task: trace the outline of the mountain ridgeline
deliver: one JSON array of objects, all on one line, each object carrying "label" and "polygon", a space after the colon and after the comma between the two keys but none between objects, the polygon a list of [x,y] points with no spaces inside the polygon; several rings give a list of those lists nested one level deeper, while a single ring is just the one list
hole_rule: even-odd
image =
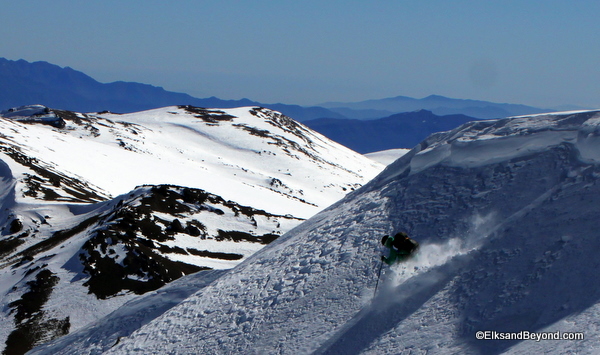
[{"label": "mountain ridgeline", "polygon": [[274,104],[267,105],[247,99],[235,100],[223,100],[215,97],[205,98],[198,98],[182,93],[171,92],[159,87],[141,83],[120,81],[109,83],[101,83],[81,72],[68,67],[63,68],[43,61],[30,63],[24,60],[13,61],[0,57],[0,109],[5,109],[38,103],[52,108],[81,112],[93,112],[108,111],[120,113],[129,113],[175,105],[189,105],[203,107],[233,108],[247,106],[262,106],[277,110],[300,121],[307,119],[322,117],[345,117],[322,107],[303,107],[298,105]]},{"label": "mountain ridgeline", "polygon": [[304,124],[329,138],[358,152],[363,154],[397,148],[412,148],[430,135],[436,132],[451,130],[467,122],[477,120],[475,118],[459,114],[443,116],[438,116],[427,110],[420,110],[412,112],[401,113],[383,118],[371,120],[324,118],[304,121]]},{"label": "mountain ridgeline", "polygon": [[330,102],[319,105],[337,113],[344,115],[349,118],[364,119],[371,119],[375,118],[386,117],[395,113],[408,112],[422,110],[428,110],[438,115],[451,115],[462,114],[482,119],[490,119],[555,111],[551,109],[543,109],[519,104],[497,103],[479,100],[463,99],[458,99],[450,98],[438,95],[432,95],[419,99],[403,96],[346,103],[338,102]]}]

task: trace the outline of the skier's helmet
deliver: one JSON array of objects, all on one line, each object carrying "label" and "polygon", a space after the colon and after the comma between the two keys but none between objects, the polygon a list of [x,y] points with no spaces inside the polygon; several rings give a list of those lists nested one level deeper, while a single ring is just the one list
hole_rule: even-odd
[{"label": "skier's helmet", "polygon": [[389,237],[390,236],[386,235],[382,237],[381,241],[382,245],[386,245],[385,244]]},{"label": "skier's helmet", "polygon": [[401,240],[399,239],[404,239],[408,238],[408,237],[407,233],[404,232],[400,232],[395,235],[394,239]]}]

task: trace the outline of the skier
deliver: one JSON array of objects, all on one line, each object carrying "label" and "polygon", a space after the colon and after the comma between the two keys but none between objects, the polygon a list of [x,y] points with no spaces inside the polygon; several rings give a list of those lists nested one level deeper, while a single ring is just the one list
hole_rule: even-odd
[{"label": "skier", "polygon": [[392,265],[396,262],[400,262],[405,260],[409,258],[418,250],[419,244],[415,241],[409,238],[407,234],[403,232],[398,232],[394,237],[384,236],[381,241],[381,242],[385,247],[390,249],[388,257],[381,256],[381,260],[387,264]]}]

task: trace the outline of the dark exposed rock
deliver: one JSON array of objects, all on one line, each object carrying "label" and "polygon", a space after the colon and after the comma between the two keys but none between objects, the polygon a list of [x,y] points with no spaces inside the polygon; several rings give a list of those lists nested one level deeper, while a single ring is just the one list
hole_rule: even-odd
[{"label": "dark exposed rock", "polygon": [[28,291],[22,295],[20,299],[7,305],[12,308],[11,313],[14,313],[14,319],[16,327],[14,331],[8,336],[3,354],[23,354],[40,343],[48,341],[68,333],[70,326],[70,321],[69,317],[62,319],[48,318],[42,308],[49,298],[54,286],[58,283],[59,278],[47,269],[43,269],[36,275],[35,280],[27,282]]},{"label": "dark exposed rock", "polygon": [[268,244],[280,235],[273,233],[254,235],[245,231],[218,231],[217,235],[211,236],[202,222],[190,217],[200,213],[208,213],[227,218],[225,210],[231,216],[244,217],[249,227],[258,225],[255,216],[263,216],[267,218],[292,218],[270,214],[265,211],[243,206],[200,189],[187,188],[170,185],[159,185],[141,188],[146,190],[115,205],[114,209],[104,217],[101,225],[90,232],[90,237],[83,246],[80,259],[89,278],[85,284],[93,294],[102,299],[111,297],[123,291],[128,291],[140,294],[156,289],[186,274],[210,268],[205,266],[194,265],[169,259],[169,254],[194,256],[224,260],[241,260],[244,256],[240,254],[216,252],[191,248],[184,249],[180,247],[166,244],[175,240],[177,234],[184,234],[201,239],[211,238],[220,241],[229,241]]},{"label": "dark exposed rock", "polygon": [[268,244],[279,237],[278,235],[269,233],[261,236],[254,236],[248,233],[239,231],[228,231],[218,230],[218,236],[215,240],[221,241],[225,240],[229,240],[238,242],[242,241],[251,242],[257,242],[263,244]]},{"label": "dark exposed rock", "polygon": [[23,223],[18,219],[14,219],[11,223],[9,228],[9,232],[10,234],[14,234],[20,232],[23,228]]},{"label": "dark exposed rock", "polygon": [[[0,151],[6,154],[16,162],[32,170],[35,174],[26,174],[24,181],[27,188],[23,195],[46,200],[72,202],[98,202],[106,200],[109,197],[103,194],[95,188],[75,178],[67,176],[59,172],[54,168],[39,161],[37,158],[28,156],[17,147],[0,139]],[[62,191],[65,195],[59,195],[56,190]]]},{"label": "dark exposed rock", "polygon": [[212,252],[205,250],[199,250],[192,248],[187,248],[187,251],[191,254],[199,256],[218,259],[229,260],[238,260],[243,258],[243,255],[239,254],[232,253]]},{"label": "dark exposed rock", "polygon": [[180,109],[184,109],[188,112],[192,114],[197,118],[200,118],[208,124],[218,124],[219,121],[231,121],[236,117],[231,115],[227,114],[223,111],[218,110],[201,108],[188,105],[183,106],[179,106]]}]

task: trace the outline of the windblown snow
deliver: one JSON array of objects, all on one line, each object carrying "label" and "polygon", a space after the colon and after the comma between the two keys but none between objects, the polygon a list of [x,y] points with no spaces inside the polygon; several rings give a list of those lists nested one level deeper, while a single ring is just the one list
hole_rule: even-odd
[{"label": "windblown snow", "polygon": [[367,182],[383,169],[382,165],[331,141],[278,112],[256,107],[219,110],[187,106],[171,107],[124,115],[109,113],[78,113],[31,105],[0,112],[0,203],[2,207],[0,247],[0,299],[4,308],[0,313],[0,347],[7,353],[23,353],[32,347],[81,328],[118,308],[127,301],[192,273],[220,275],[217,271],[231,268],[303,221]]},{"label": "windblown snow", "polygon": [[[600,310],[600,281],[598,276],[600,172],[600,112],[594,111],[472,122],[451,131],[433,135],[384,170],[377,178],[292,230],[229,271],[207,283],[198,284],[207,276],[202,272],[178,280],[190,295],[174,306],[165,304],[171,286],[133,301],[131,312],[125,307],[86,328],[37,349],[34,353],[71,354],[105,352],[109,354],[149,353],[330,354],[446,354],[597,353],[600,348],[600,331],[597,321]],[[382,251],[380,237],[403,230],[422,244],[419,253],[410,261],[383,270],[376,295],[375,290]],[[118,323],[120,318],[139,320],[146,311],[141,305],[154,305],[170,308],[150,321],[127,326]],[[523,333],[571,335],[568,331],[584,334],[584,340],[523,340]],[[478,340],[479,331],[522,335],[511,340]]]},{"label": "windblown snow", "polygon": [[373,160],[385,165],[389,165],[408,152],[411,149],[398,148],[400,149],[392,149],[376,152],[368,153],[364,155]]}]

